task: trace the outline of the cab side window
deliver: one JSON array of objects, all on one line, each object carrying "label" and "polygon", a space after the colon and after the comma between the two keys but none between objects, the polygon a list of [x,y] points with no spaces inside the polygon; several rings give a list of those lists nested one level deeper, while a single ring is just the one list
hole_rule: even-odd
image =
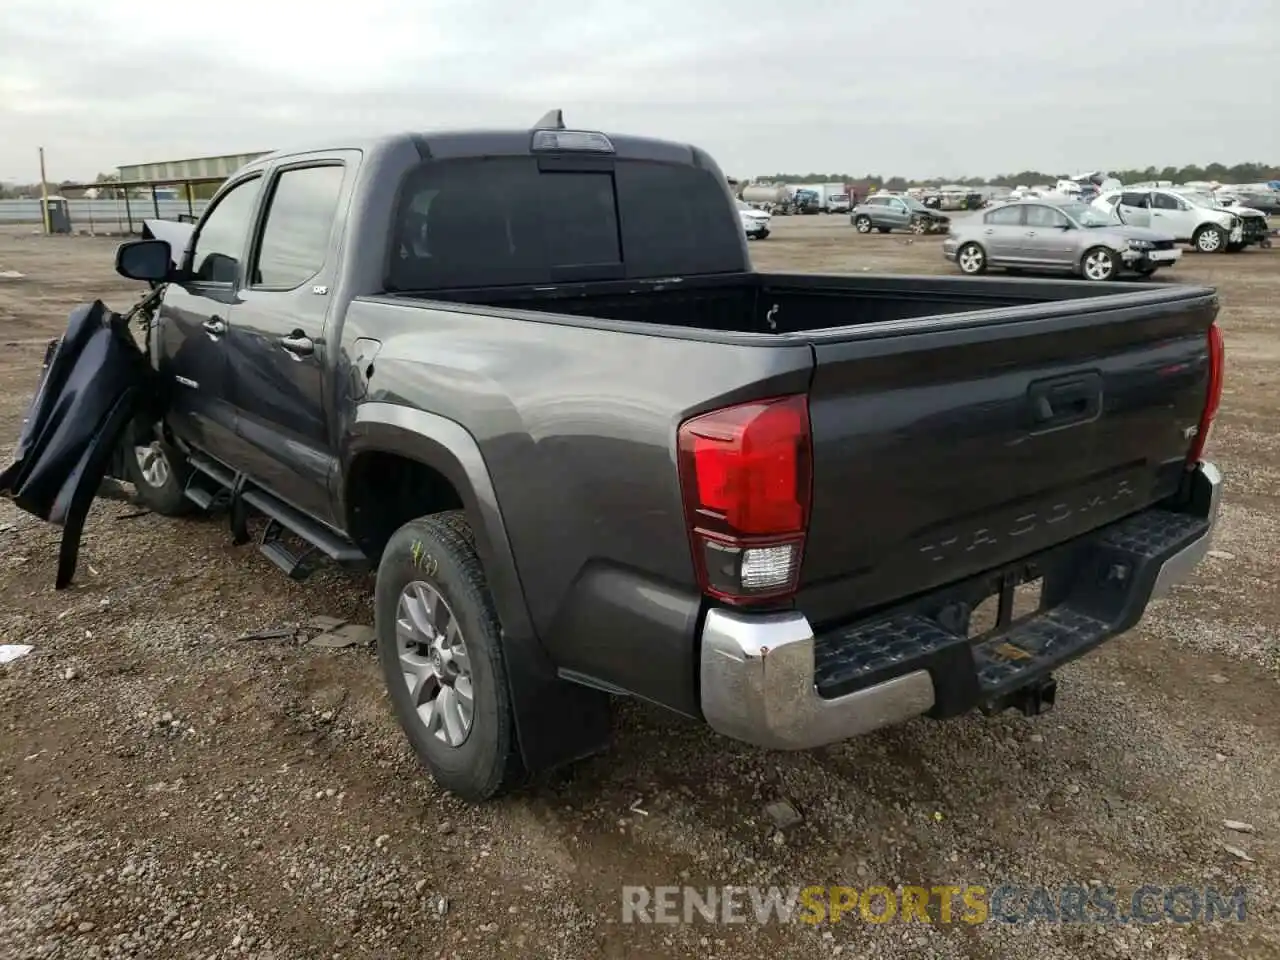
[{"label": "cab side window", "polygon": [[1042,205],[1034,205],[1026,207],[1026,225],[1030,227],[1046,228],[1060,228],[1067,225],[1067,220],[1064,214],[1060,211],[1051,207]]},{"label": "cab side window", "polygon": [[261,184],[261,177],[255,177],[237,184],[220,197],[199,228],[192,254],[191,266],[193,282],[233,285],[238,278],[240,261],[244,254]]},{"label": "cab side window", "polygon": [[1152,194],[1151,205],[1152,209],[1169,210],[1176,210],[1180,209],[1180,202],[1172,195],[1161,193]]},{"label": "cab side window", "polygon": [[329,165],[288,169],[280,174],[272,191],[252,279],[253,285],[280,290],[294,289],[316,275],[324,265],[343,183],[344,169],[341,165]]}]

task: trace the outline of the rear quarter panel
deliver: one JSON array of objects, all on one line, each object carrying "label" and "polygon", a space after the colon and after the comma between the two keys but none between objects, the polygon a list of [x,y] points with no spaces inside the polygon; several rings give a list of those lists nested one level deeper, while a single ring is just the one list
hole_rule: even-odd
[{"label": "rear quarter panel", "polygon": [[696,716],[694,631],[701,604],[692,564],[675,461],[676,430],[685,417],[740,400],[807,390],[813,351],[803,342],[745,335],[720,342],[657,326],[639,333],[539,315],[374,298],[354,301],[345,322],[344,345],[366,335],[383,340],[366,400],[425,409],[460,423],[476,439],[492,481],[534,628],[560,669],[611,685]]}]

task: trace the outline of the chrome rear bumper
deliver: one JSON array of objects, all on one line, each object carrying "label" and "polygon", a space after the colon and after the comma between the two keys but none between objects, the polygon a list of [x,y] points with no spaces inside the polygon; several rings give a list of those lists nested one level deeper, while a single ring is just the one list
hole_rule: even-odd
[{"label": "chrome rear bumper", "polygon": [[[935,684],[928,669],[911,669],[886,681],[838,697],[822,697],[815,684],[815,634],[803,613],[752,614],[734,610],[714,609],[707,613],[701,635],[700,671],[702,712],[709,725],[721,734],[764,747],[779,749],[807,749],[843,740],[926,713],[935,706]],[[1189,575],[1208,552],[1220,505],[1221,475],[1214,465],[1202,462],[1193,480],[1193,509],[1208,522],[1204,533],[1175,551],[1152,561],[1159,566],[1146,600],[1160,596]],[[1124,632],[1121,626],[1112,635]]]}]

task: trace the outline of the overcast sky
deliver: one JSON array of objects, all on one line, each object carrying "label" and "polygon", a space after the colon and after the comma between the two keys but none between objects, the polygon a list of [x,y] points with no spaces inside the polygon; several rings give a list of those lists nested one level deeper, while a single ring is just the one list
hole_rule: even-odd
[{"label": "overcast sky", "polygon": [[1280,0],[1067,3],[1036,0],[903,0],[867,4],[700,0],[357,0],[341,4],[275,0],[220,0],[192,5],[114,0],[0,0],[0,180],[37,180],[37,146],[45,146],[50,180],[83,179],[124,164],[284,147],[336,134],[473,126],[528,126],[552,106],[564,108],[568,125],[697,141],[732,175],[812,171],[941,176],[987,175],[1033,168],[1051,172],[1188,163],[1280,162],[1277,110]]}]

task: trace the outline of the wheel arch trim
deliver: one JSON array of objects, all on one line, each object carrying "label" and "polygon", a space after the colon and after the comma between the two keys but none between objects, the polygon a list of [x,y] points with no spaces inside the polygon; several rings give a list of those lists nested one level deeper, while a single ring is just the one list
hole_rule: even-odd
[{"label": "wheel arch trim", "polygon": [[339,498],[342,513],[350,530],[352,510],[348,480],[352,466],[361,455],[369,453],[395,454],[421,463],[446,477],[457,492],[472,523],[477,548],[505,630],[528,639],[535,636],[518,571],[491,478],[476,440],[461,424],[440,415],[402,405],[379,402],[361,403],[343,444]]}]

